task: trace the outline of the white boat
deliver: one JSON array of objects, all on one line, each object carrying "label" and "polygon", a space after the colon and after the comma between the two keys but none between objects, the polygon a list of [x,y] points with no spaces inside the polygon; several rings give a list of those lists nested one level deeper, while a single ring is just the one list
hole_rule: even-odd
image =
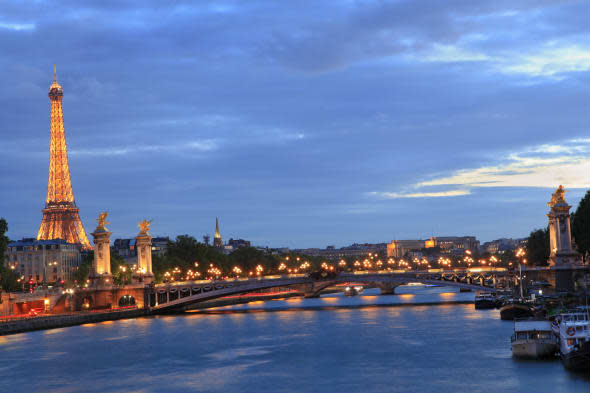
[{"label": "white boat", "polygon": [[513,356],[525,358],[539,358],[555,356],[558,350],[558,345],[557,340],[553,333],[551,322],[547,320],[542,320],[526,319],[524,320],[515,320],[514,327],[514,333],[511,339],[511,347]]},{"label": "white boat", "polygon": [[587,312],[572,312],[570,313],[563,313],[556,317],[554,328],[555,333],[558,335],[560,356],[565,367],[569,369],[578,370],[590,370],[590,319]]}]

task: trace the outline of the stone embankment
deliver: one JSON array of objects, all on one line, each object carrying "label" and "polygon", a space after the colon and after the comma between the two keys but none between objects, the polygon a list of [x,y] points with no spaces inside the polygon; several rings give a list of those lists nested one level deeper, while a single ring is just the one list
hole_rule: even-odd
[{"label": "stone embankment", "polygon": [[51,315],[17,319],[5,321],[0,324],[0,335],[6,335],[30,331],[65,327],[77,325],[129,318],[133,318],[146,315],[146,310],[134,308],[133,309],[119,310],[100,312],[74,313],[69,314]]}]

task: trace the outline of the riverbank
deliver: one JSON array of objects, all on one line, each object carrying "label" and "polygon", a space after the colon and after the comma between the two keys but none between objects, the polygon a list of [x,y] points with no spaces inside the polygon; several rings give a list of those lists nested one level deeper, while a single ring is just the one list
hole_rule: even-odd
[{"label": "riverbank", "polygon": [[38,330],[52,329],[78,325],[130,318],[135,318],[147,315],[146,310],[134,308],[136,309],[130,309],[101,312],[77,313],[42,316],[21,319],[0,323],[0,336]]}]

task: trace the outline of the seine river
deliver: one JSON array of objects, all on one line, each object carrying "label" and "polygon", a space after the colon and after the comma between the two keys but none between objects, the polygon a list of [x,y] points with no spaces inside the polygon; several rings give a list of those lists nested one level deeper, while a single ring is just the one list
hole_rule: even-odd
[{"label": "seine river", "polygon": [[473,304],[420,305],[420,303],[473,299],[473,293],[454,293],[440,287],[399,287],[395,296],[376,296],[377,291],[367,291],[361,296],[347,298],[340,295],[327,295],[319,299],[293,299],[228,307],[212,312],[117,321],[0,337],[0,391],[5,392],[384,392],[583,392],[590,393],[590,374],[583,375],[566,372],[559,361],[516,361],[511,356],[509,340],[513,327],[512,322],[501,321],[497,310],[475,311]]}]

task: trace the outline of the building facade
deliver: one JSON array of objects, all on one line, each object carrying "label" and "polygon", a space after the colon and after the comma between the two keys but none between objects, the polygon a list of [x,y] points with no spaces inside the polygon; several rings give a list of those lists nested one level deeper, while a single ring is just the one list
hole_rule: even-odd
[{"label": "building facade", "polygon": [[475,236],[452,236],[448,237],[432,237],[426,240],[392,240],[392,242],[387,244],[387,256],[394,258],[403,258],[406,254],[418,252],[423,249],[438,247],[443,254],[453,254],[460,255],[464,254],[466,250],[476,251],[479,250],[480,243]]},{"label": "building facade", "polygon": [[395,258],[401,258],[405,256],[409,252],[418,251],[426,248],[426,240],[393,240],[391,243],[387,244],[387,256]]},{"label": "building facade", "polygon": [[68,243],[64,240],[59,239],[51,240],[37,240],[31,238],[9,243],[5,255],[5,266],[12,269],[23,277],[27,281],[31,280],[35,282],[59,282],[63,280],[69,281],[73,280],[74,275],[81,263],[81,257],[80,246],[76,244]]},{"label": "building facade", "polygon": [[[134,259],[137,255],[136,243],[136,239],[135,238],[131,239],[115,239],[113,243],[112,250],[120,256],[125,259]],[[160,256],[164,256],[167,252],[168,248],[168,243],[171,238],[167,237],[152,237],[152,254]]]},{"label": "building facade", "polygon": [[325,249],[313,248],[293,250],[305,255],[312,256],[321,257],[327,260],[333,261],[337,261],[344,258],[350,258],[363,259],[368,257],[369,253],[378,255],[384,257],[387,252],[387,243],[378,243],[374,244],[370,243],[360,244],[354,244],[340,248],[336,248],[333,246],[329,246]]}]

